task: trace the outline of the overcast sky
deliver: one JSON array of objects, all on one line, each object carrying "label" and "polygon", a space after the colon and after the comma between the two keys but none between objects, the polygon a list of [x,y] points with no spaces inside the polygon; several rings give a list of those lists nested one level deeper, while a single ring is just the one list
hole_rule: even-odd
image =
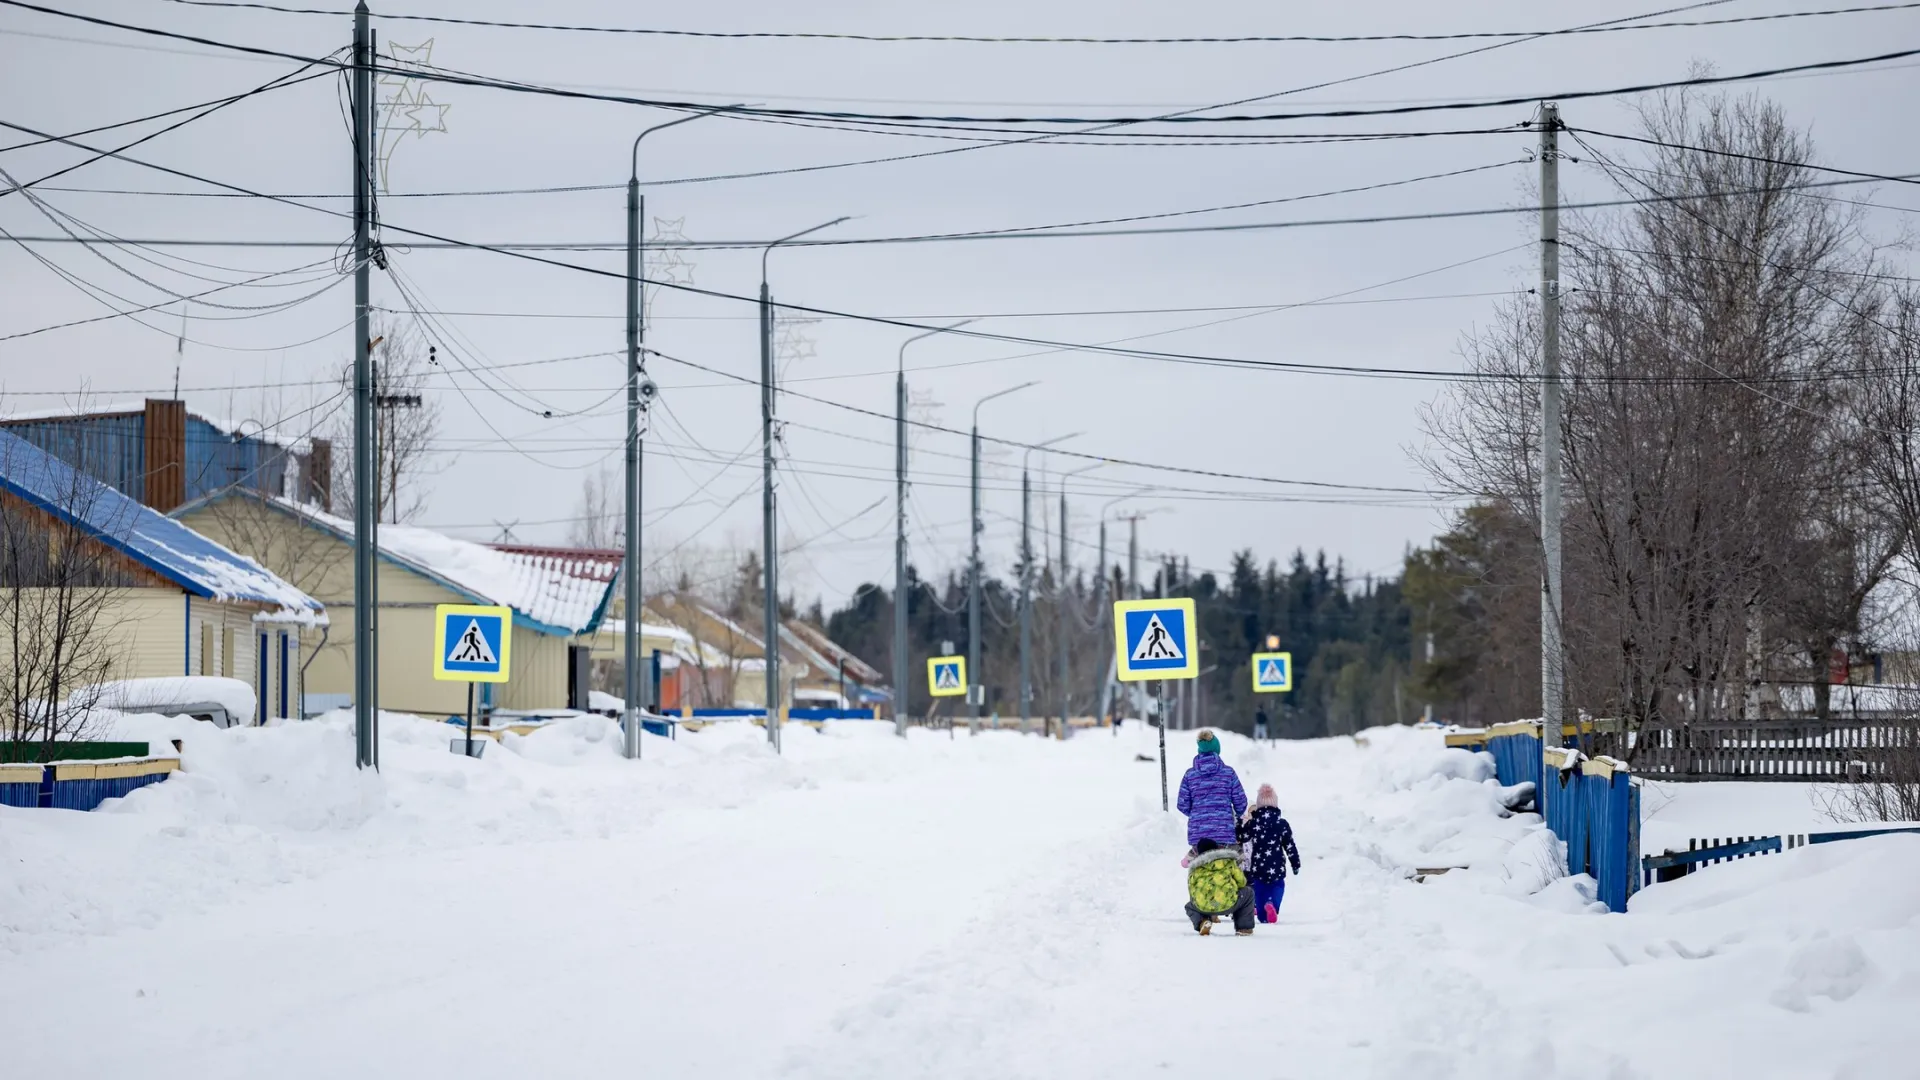
[{"label": "overcast sky", "polygon": [[[1520,215],[1218,233],[794,248],[771,256],[773,294],[785,303],[932,323],[978,315],[975,329],[1074,343],[1119,342],[1184,354],[1451,371],[1462,334],[1537,277],[1536,218]],[[693,241],[769,240],[845,214],[856,218],[819,237],[880,237],[1046,225],[1272,200],[1505,163],[1502,167],[1379,190],[1175,219],[1172,224],[1266,222],[1518,206],[1532,199],[1531,132],[1327,145],[997,145],[904,162],[647,188],[647,213]],[[1150,115],[1288,91],[1494,44],[1490,41],[1137,45],[725,40],[467,27],[375,19],[383,47],[430,44],[434,65],[515,81],[690,101],[946,115]],[[391,274],[374,274],[377,305],[440,311],[421,325],[446,367],[429,389],[444,415],[421,522],[472,538],[564,542],[586,477],[620,470],[623,283],[483,252],[411,248],[389,231]],[[906,358],[923,419],[963,429],[979,397],[1035,379],[1039,383],[980,411],[986,434],[1093,453],[1253,476],[1420,488],[1418,409],[1442,384],[1198,366],[945,336],[917,343]],[[330,380],[350,353],[351,282],[285,311],[258,310],[323,287],[348,221],[266,201],[71,192],[54,188],[214,191],[205,185],[107,160],[48,183],[50,206],[121,238],[305,241],[321,247],[168,248],[131,255],[36,244],[40,257],[137,305],[244,277],[314,265],[314,271],[222,292],[189,309],[179,383],[191,406],[300,433],[345,417]],[[629,146],[634,133],[675,114],[637,106],[434,84],[418,116],[448,129],[401,141],[390,159],[383,220],[470,241],[622,242]],[[983,0],[969,5],[727,2],[680,6],[395,0],[380,11],[690,30],[1101,36],[1417,33],[1560,28],[1653,11],[1652,2],[1283,5]],[[900,327],[826,318],[793,328],[783,365],[787,469],[781,488],[786,588],[836,604],[865,581],[891,582],[893,423],[806,397],[892,414]],[[1530,95],[1678,79],[1702,61],[1722,75],[1920,46],[1920,10],[1536,40],[1274,99],[1257,112]],[[1143,511],[1142,551],[1187,553],[1197,568],[1221,568],[1240,547],[1270,557],[1323,548],[1357,575],[1395,572],[1403,551],[1444,527],[1447,510],[1417,495],[1374,506],[1281,485],[1104,466],[1069,480],[1072,559],[1090,564],[1100,512]],[[8,121],[62,134],[241,92],[298,65],[0,7],[0,95]],[[645,465],[648,553],[759,546],[758,392],[748,384],[656,357],[650,371],[663,390]],[[346,193],[352,161],[337,78],[327,77],[241,103],[139,147],[144,159],[266,193]],[[170,393],[181,321],[178,308],[0,342],[0,402],[8,411]],[[1917,173],[1911,61],[1741,85],[1782,102],[1831,165],[1883,173]],[[974,144],[715,118],[664,131],[643,143],[641,178],[654,181],[854,161]],[[68,11],[315,57],[350,44],[351,18],[196,8],[160,0],[61,3]],[[959,567],[966,540],[966,439],[925,431],[914,436],[911,558],[930,574]],[[756,309],[738,300],[666,291],[657,299],[649,346],[734,376],[758,375]],[[10,242],[0,254],[0,336],[103,313],[106,309]],[[1020,453],[994,450],[987,459],[985,550],[990,572],[1004,573],[1018,538]],[[1528,106],[1359,120],[1303,120],[1263,131],[1413,131],[1517,124]],[[693,251],[677,273],[699,287],[745,298],[758,290],[757,252]],[[1631,130],[1630,99],[1567,101],[1570,125]],[[65,147],[0,152],[0,167],[24,181],[82,158]],[[24,237],[57,232],[26,198],[0,198],[0,228]],[[1619,195],[1583,160],[1563,169],[1568,201]],[[1795,9],[1776,0],[1735,0],[1671,18],[1719,18]],[[484,197],[411,197],[433,192],[609,185],[605,190]],[[1841,191],[1889,205],[1920,205],[1898,184]],[[1049,492],[1081,460],[1033,453]],[[1866,220],[1883,240],[1900,236],[1908,214],[1875,208]],[[608,250],[551,257],[618,273],[624,257]],[[88,137],[116,145],[154,125]],[[1006,316],[1171,308],[1232,310]],[[1632,146],[1599,144],[1630,163]]]}]

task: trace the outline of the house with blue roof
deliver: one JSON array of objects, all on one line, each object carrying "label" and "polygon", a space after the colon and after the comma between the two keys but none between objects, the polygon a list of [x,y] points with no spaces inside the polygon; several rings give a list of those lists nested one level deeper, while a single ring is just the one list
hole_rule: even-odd
[{"label": "house with blue roof", "polygon": [[[613,598],[616,575],[587,562],[551,558],[537,550],[505,549],[453,537],[423,527],[380,523],[376,583],[379,708],[430,716],[454,716],[465,712],[467,684],[433,679],[433,608],[439,604],[503,605],[513,610],[510,679],[481,687],[482,702],[494,708],[534,713],[588,706],[591,674],[591,644]],[[237,484],[181,506],[172,515],[191,528],[259,561],[327,606],[332,618],[322,640],[317,640],[307,678],[308,693],[344,706],[354,689],[353,578],[353,523],[313,506]]]},{"label": "house with blue roof", "polygon": [[322,603],[267,568],[143,504],[23,438],[0,429],[0,609],[0,655],[40,634],[25,622],[59,606],[41,602],[63,590],[83,590],[94,616],[84,621],[108,667],[92,674],[117,679],[213,675],[249,681],[256,689],[262,717],[299,716],[303,636],[323,632],[327,616]]}]

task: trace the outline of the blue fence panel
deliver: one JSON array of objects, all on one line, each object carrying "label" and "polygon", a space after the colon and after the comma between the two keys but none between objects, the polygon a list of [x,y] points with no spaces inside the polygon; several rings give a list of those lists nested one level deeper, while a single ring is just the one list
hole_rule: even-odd
[{"label": "blue fence panel", "polygon": [[1625,911],[1628,899],[1638,887],[1638,844],[1639,790],[1626,773],[1606,769],[1584,770],[1577,780],[1587,812],[1584,816],[1587,845],[1586,872],[1595,878],[1599,886],[1599,897],[1613,912]]},{"label": "blue fence panel", "polygon": [[1487,751],[1495,757],[1498,778],[1502,784],[1510,786],[1524,782],[1533,782],[1538,790],[1542,777],[1542,742],[1537,736],[1524,734],[1496,735],[1487,740]]},{"label": "blue fence panel", "polygon": [[44,769],[38,766],[26,767],[10,766],[0,778],[0,805],[24,808],[33,808],[39,806],[39,795],[42,784]]},{"label": "blue fence panel", "polygon": [[[108,799],[122,797],[142,787],[165,780],[172,771],[166,768],[157,768],[129,775],[93,776],[91,767],[73,770],[82,774],[72,778],[60,778],[58,765],[46,769],[50,783],[43,784],[43,789],[50,788],[50,798],[43,798],[39,805],[59,809],[91,811]],[[111,767],[102,766],[103,772]]]},{"label": "blue fence panel", "polygon": [[789,719],[797,721],[854,720],[875,720],[875,711],[871,708],[791,708],[788,713]]},{"label": "blue fence panel", "polygon": [[748,718],[763,718],[767,711],[763,708],[696,708],[692,710],[692,718],[701,719]]}]

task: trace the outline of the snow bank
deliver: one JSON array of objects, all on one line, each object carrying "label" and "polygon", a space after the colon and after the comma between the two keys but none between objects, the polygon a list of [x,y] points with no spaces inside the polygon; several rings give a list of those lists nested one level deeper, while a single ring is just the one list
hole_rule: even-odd
[{"label": "snow bank", "polygon": [[[635,1045],[660,1075],[871,1078],[1041,1076],[1075,1080],[1188,1074],[1202,1045],[1209,1071],[1246,1076],[1519,1076],[1579,1080],[1702,1076],[1896,1078],[1910,1061],[1905,1021],[1920,996],[1920,836],[1884,836],[1718,866],[1639,893],[1625,915],[1596,915],[1592,880],[1564,875],[1556,842],[1532,814],[1512,813],[1478,756],[1445,749],[1436,733],[1396,729],[1301,743],[1262,744],[1225,734],[1222,752],[1249,788],[1273,783],[1305,860],[1279,917],[1249,939],[1196,936],[1184,919],[1184,820],[1161,810],[1155,731],[1136,724],[1063,742],[1004,733],[891,732],[889,724],[788,728],[781,756],[751,723],[717,724],[674,741],[646,736],[642,763],[622,759],[618,726],[602,716],[569,716],[468,759],[447,753],[454,726],[385,714],[381,771],[353,768],[351,717],[335,713],[315,722],[229,730],[159,717],[121,717],[125,732],[182,740],[183,772],[90,814],[0,809],[0,1015],[36,1036],[9,1049],[20,1075],[362,1077],[592,1075],[632,1068]],[[1192,756],[1191,733],[1168,733],[1173,783]],[[464,1002],[497,1019],[458,1020]],[[775,1007],[741,1012],[742,994]]]}]

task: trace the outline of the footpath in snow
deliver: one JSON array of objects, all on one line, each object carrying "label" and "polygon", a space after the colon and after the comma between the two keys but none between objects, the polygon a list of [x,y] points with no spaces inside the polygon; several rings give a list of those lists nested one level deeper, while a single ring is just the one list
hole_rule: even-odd
[{"label": "footpath in snow", "polygon": [[[356,772],[346,719],[231,731],[148,717],[123,722],[139,738],[183,738],[185,772],[90,814],[0,809],[0,995],[10,1076],[187,1078],[699,1076],[716,1077],[1568,1077],[1914,1077],[1905,1021],[1920,1004],[1920,835],[1826,845],[1714,868],[1640,893],[1625,916],[1595,911],[1590,881],[1567,877],[1535,817],[1505,813],[1486,757],[1443,749],[1436,734],[1393,728],[1350,739],[1259,746],[1225,735],[1225,756],[1249,788],[1273,782],[1306,859],[1280,917],[1250,938],[1195,936],[1183,915],[1183,818],[1161,813],[1152,732],[1137,725],[1060,742],[1003,732],[967,737],[862,724],[791,730],[780,758],[745,724],[645,744],[645,763],[622,761],[612,723],[587,717],[502,743],[477,762],[447,753],[448,727],[396,716],[384,720],[383,772]],[[1191,755],[1191,735],[1171,733],[1173,783]],[[1469,866],[1415,884],[1412,869]]]}]

